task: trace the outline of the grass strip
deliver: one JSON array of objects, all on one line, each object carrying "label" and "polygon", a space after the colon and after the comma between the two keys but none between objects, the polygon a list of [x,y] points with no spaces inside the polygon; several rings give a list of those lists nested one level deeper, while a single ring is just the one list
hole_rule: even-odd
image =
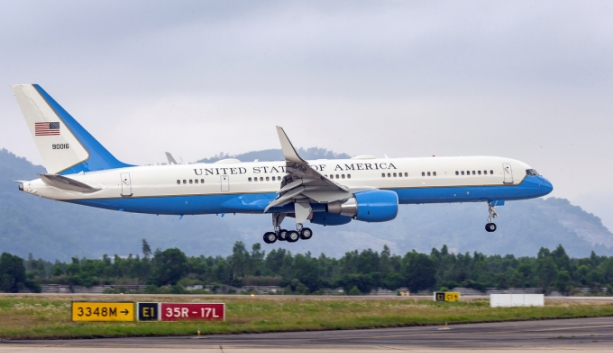
[{"label": "grass strip", "polygon": [[[258,333],[268,332],[358,329],[428,325],[442,325],[446,320],[448,324],[566,318],[613,316],[613,303],[601,302],[575,302],[547,303],[545,307],[490,308],[488,300],[479,300],[453,303],[407,300],[321,300],[306,298],[259,298],[241,297],[219,300],[179,297],[170,298],[142,297],[138,301],[189,302],[226,302],[226,322],[130,322],[126,323],[72,322],[70,316],[71,301],[78,299],[72,296],[40,297],[8,297],[0,297],[0,339],[53,339],[118,337],[195,335],[198,328],[205,334]],[[112,301],[107,296],[99,300]],[[92,296],[85,300],[98,300]],[[116,300],[126,300],[119,295]]]}]

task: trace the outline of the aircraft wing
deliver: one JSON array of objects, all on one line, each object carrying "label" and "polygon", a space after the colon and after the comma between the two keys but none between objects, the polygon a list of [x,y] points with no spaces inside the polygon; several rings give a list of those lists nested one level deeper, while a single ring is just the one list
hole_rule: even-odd
[{"label": "aircraft wing", "polygon": [[276,198],[270,202],[265,211],[266,213],[271,207],[282,206],[291,203],[306,205],[302,207],[308,207],[308,203],[327,203],[338,201],[347,200],[353,196],[348,188],[329,179],[314,169],[304,160],[299,156],[282,127],[277,126],[277,131],[286,163],[286,170],[287,174],[283,180],[278,194]]}]

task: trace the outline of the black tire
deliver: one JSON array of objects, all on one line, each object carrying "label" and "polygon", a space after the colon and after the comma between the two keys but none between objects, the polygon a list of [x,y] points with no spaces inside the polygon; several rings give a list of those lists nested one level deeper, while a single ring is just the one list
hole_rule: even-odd
[{"label": "black tire", "polygon": [[277,238],[277,240],[282,241],[286,241],[287,239],[287,233],[288,231],[284,229],[281,229]]},{"label": "black tire", "polygon": [[490,223],[486,224],[485,228],[487,232],[492,232],[496,231],[497,227],[495,223]]},{"label": "black tire", "polygon": [[300,238],[300,234],[296,231],[288,231],[286,234],[286,239],[289,243],[293,243],[298,241]]},{"label": "black tire", "polygon": [[305,240],[307,240],[311,238],[313,234],[312,230],[309,228],[303,228],[301,232],[300,233],[300,239]]},{"label": "black tire", "polygon": [[263,241],[267,244],[271,244],[276,242],[277,238],[276,234],[273,232],[266,232],[263,237]]}]

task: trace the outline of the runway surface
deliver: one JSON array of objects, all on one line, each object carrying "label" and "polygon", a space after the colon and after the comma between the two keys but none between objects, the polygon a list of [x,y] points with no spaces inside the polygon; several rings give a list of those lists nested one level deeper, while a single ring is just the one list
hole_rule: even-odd
[{"label": "runway surface", "polygon": [[489,351],[524,352],[550,350],[581,351],[613,351],[613,318],[599,318],[531,321],[453,325],[447,329],[443,326],[433,326],[362,330],[250,334],[180,337],[123,338],[80,340],[10,341],[0,341],[0,352],[74,352],[86,350],[91,353],[114,352],[159,352],[177,350],[184,352],[198,351],[227,353],[232,352],[250,353],[291,351],[296,352],[377,352],[398,350],[419,352],[452,351]]}]

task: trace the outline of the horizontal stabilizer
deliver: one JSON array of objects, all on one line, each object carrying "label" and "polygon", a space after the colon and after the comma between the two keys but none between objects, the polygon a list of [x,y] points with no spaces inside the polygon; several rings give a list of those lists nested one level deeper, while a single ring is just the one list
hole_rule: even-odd
[{"label": "horizontal stabilizer", "polygon": [[88,185],[64,176],[59,175],[45,174],[39,174],[40,178],[45,184],[64,190],[85,193],[91,193],[101,190],[98,188],[94,188]]}]

